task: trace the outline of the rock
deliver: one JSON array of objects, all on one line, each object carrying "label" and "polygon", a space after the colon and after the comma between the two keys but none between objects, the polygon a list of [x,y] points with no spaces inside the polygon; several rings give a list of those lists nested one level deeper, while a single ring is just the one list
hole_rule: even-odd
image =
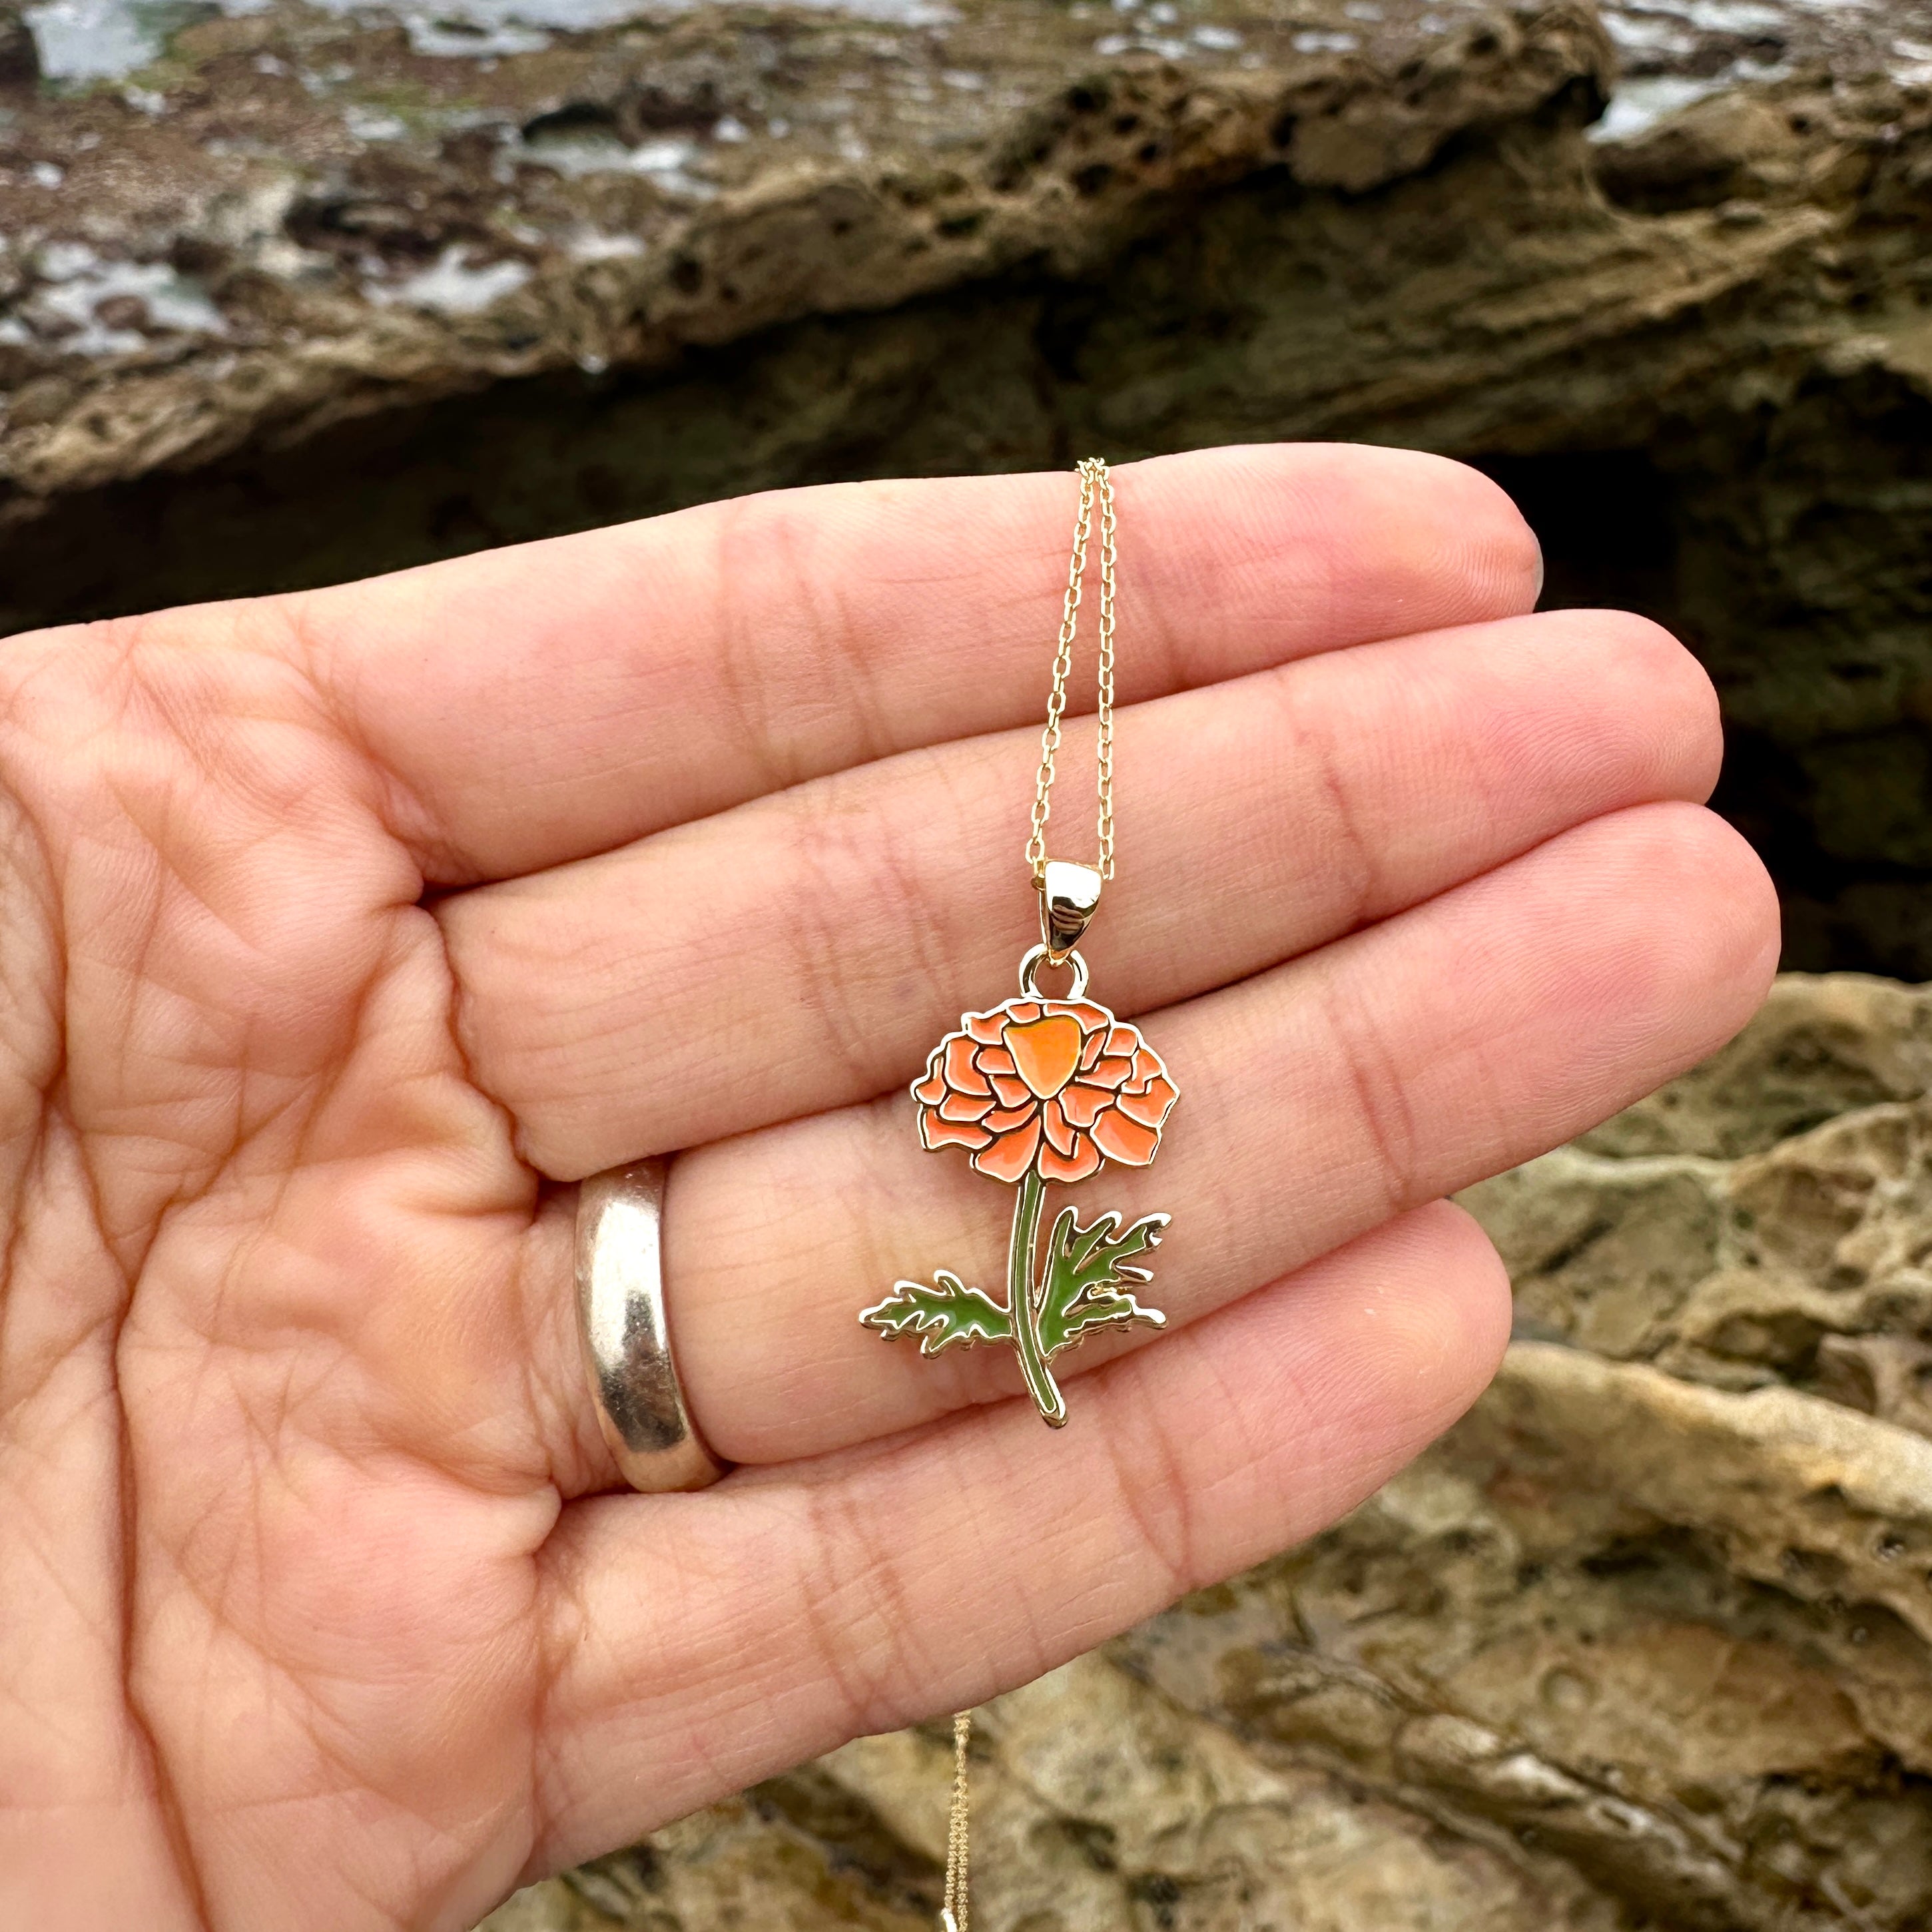
[{"label": "rock", "polygon": [[[1360,196],[1420,170],[1458,134],[1534,115],[1572,86],[1596,86],[1610,57],[1594,17],[1572,0],[1540,0],[1520,13],[1462,6],[1451,34],[1420,34],[1413,0],[1388,0],[1399,24],[1324,36],[1202,8],[1180,37],[1099,32],[1094,19],[1018,0],[986,0],[944,26],[914,7],[903,23],[803,10],[674,11],[468,60],[414,28],[359,28],[274,0],[177,34],[153,96],[49,98],[22,112],[12,133],[62,172],[59,205],[29,181],[0,202],[26,243],[14,384],[31,402],[0,433],[1,513],[18,522],[69,496],[515,377],[586,369],[657,370],[800,319],[882,311],[1014,273],[1082,280],[1204,190],[1280,170],[1303,187]],[[166,262],[194,286],[201,310],[141,332],[92,326],[94,288],[118,268]],[[378,105],[410,95],[409,115]]]},{"label": "rock", "polygon": [[40,77],[38,54],[34,37],[19,5],[0,4],[0,98],[34,88]]},{"label": "rock", "polygon": [[[992,1706],[981,1718],[976,1758],[976,1922],[985,1932],[1234,1932],[1258,1925],[1330,1932],[1606,1932],[1636,1924],[1700,1932],[1909,1932],[1932,1916],[1932,1448],[1924,1380],[1932,1331],[1921,1256],[1932,1250],[1932,1202],[1916,1165],[1932,1089],[1932,992],[1867,979],[1791,976],[1731,1047],[1576,1145],[1469,1192],[1515,1273],[1524,1331],[1492,1390],[1451,1435],[1334,1529]],[[944,1724],[848,1747],[579,1873],[529,1889],[488,1921],[490,1932],[710,1931],[738,1922],[914,1932],[934,1922],[944,1844],[950,1743]]]},{"label": "rock", "polygon": [[1522,1331],[1568,1341],[1614,1359],[1642,1361],[1720,1388],[1742,1390],[1784,1383],[1915,1428],[1928,1412],[1919,1372],[1922,1334],[1932,1338],[1932,1178],[1927,1152],[1932,1111],[1932,992],[1845,976],[1784,980],[1754,1026],[1709,1063],[1575,1144],[1470,1191],[1468,1196],[1510,1266]]},{"label": "rock", "polygon": [[143,8],[108,34],[44,48],[50,79],[0,131],[0,626],[330,580],[749,489],[841,476],[1019,467],[1264,436],[1350,437],[1418,444],[1480,461],[1520,496],[1545,539],[1554,602],[1634,604],[1678,627],[1718,680],[1732,742],[1720,803],[1768,855],[1786,897],[1790,963],[1932,975],[1932,475],[1930,0],[1832,8],[1794,0],[1299,0],[1292,16],[1252,0],[957,0],[718,8],[545,0],[538,28],[484,0],[391,13],[219,0],[164,44]]}]

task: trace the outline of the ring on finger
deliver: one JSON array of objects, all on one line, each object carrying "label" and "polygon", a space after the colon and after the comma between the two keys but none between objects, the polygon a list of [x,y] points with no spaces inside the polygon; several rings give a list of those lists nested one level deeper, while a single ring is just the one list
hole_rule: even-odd
[{"label": "ring on finger", "polygon": [[692,1418],[672,1356],[664,1291],[662,1232],[668,1163],[652,1157],[589,1177],[580,1186],[576,1214],[575,1284],[583,1353],[599,1426],[625,1479],[634,1490],[646,1492],[692,1490],[717,1482],[728,1467],[710,1453]]}]

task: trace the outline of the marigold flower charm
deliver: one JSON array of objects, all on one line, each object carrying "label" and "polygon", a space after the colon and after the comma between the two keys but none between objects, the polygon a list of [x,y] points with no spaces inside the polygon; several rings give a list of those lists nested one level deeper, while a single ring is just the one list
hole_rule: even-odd
[{"label": "marigold flower charm", "polygon": [[[1088,970],[1077,948],[1114,865],[1112,786],[1114,519],[1106,465],[1090,458],[1080,464],[1080,506],[1042,746],[1027,857],[1039,895],[1042,940],[1021,962],[1019,996],[982,1012],[968,1012],[930,1054],[923,1076],[912,1085],[922,1144],[928,1150],[963,1149],[979,1173],[1016,1186],[1004,1305],[943,1268],[929,1282],[903,1279],[860,1319],[886,1336],[916,1336],[926,1356],[951,1346],[1004,1342],[1015,1347],[1028,1388],[1046,1422],[1057,1427],[1066,1420],[1066,1402],[1047,1366],[1053,1356],[1096,1328],[1165,1325],[1160,1311],[1141,1305],[1130,1289],[1150,1279],[1140,1259],[1159,1244],[1169,1216],[1152,1214],[1124,1228],[1120,1214],[1107,1210],[1083,1227],[1072,1206],[1061,1209],[1037,1256],[1045,1187],[1084,1182],[1108,1162],[1142,1168],[1153,1161],[1178,1092],[1162,1060],[1135,1028],[1084,996]],[[1048,859],[1045,840],[1088,543],[1096,508],[1101,534],[1097,764],[1100,857],[1094,866]],[[1034,980],[1042,965],[1071,969],[1073,984],[1066,998],[1042,996]]]},{"label": "marigold flower charm", "polygon": [[1046,1184],[1082,1182],[1111,1162],[1137,1168],[1151,1162],[1178,1092],[1163,1063],[1136,1028],[1083,997],[1086,968],[1076,951],[1066,956],[1076,974],[1075,998],[1045,999],[1033,991],[1032,974],[1049,956],[1045,945],[1034,948],[1022,965],[1021,996],[982,1012],[970,1012],[932,1052],[924,1076],[912,1086],[922,1143],[928,1150],[958,1147],[979,1172],[1017,1186],[1004,1306],[942,1268],[931,1283],[904,1280],[860,1319],[886,1335],[917,1334],[928,1356],[953,1345],[1011,1342],[1042,1415],[1056,1427],[1066,1420],[1065,1402],[1046,1365],[1054,1355],[1092,1330],[1105,1326],[1163,1325],[1165,1318],[1126,1290],[1150,1279],[1137,1259],[1157,1245],[1169,1217],[1152,1214],[1124,1228],[1116,1211],[1082,1227],[1070,1205],[1054,1222],[1041,1267],[1035,1255]]},{"label": "marigold flower charm", "polygon": [[976,1170],[1004,1181],[1018,1182],[1030,1167],[1044,1180],[1070,1184],[1089,1178],[1108,1160],[1135,1167],[1148,1165],[1158,1148],[1161,1130],[1178,1095],[1163,1064],[1136,1030],[1094,1002],[1018,998],[985,1012],[963,1015],[961,1030],[946,1036],[932,1053],[925,1077],[914,1086],[922,1143],[928,1150],[954,1144],[969,1148]]}]

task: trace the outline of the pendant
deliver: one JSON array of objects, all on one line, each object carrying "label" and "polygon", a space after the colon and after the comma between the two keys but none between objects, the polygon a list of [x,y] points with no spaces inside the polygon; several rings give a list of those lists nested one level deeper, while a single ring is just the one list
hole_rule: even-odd
[{"label": "pendant", "polygon": [[[1046,1422],[1058,1428],[1067,1420],[1066,1403],[1048,1365],[1060,1352],[1102,1328],[1165,1326],[1165,1316],[1136,1298],[1151,1275],[1144,1260],[1159,1244],[1171,1217],[1155,1213],[1124,1227],[1120,1213],[1108,1210],[1083,1226],[1074,1205],[1060,1208],[1041,1246],[1040,1232],[1048,1184],[1073,1185],[1093,1177],[1108,1162],[1138,1168],[1152,1162],[1178,1092],[1162,1061],[1135,1027],[1084,996],[1088,972],[1075,946],[1098,904],[1101,875],[1086,866],[1048,861],[1040,881],[1042,939],[1021,962],[1019,995],[983,1012],[968,1012],[932,1052],[923,1076],[912,1085],[922,1144],[929,1150],[962,1148],[976,1172],[1016,1187],[1004,1304],[944,1268],[929,1282],[902,1280],[860,1319],[886,1337],[916,1334],[926,1357],[952,1347],[1004,1343],[1014,1347],[1027,1387]],[[1070,968],[1073,981],[1067,998],[1042,997],[1034,983],[1042,965]]]}]

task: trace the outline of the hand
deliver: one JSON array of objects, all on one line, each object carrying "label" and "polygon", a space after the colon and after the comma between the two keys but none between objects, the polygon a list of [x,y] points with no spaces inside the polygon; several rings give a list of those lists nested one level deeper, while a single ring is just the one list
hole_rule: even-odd
[{"label": "hand", "polygon": [[[1162,459],[1120,471],[1120,875],[1085,945],[1096,995],[1142,1022],[1183,1090],[1156,1169],[1112,1170],[1090,1204],[1173,1214],[1154,1288],[1174,1331],[1150,1348],[1094,1342],[1068,1358],[1072,1426],[1049,1436],[1003,1349],[924,1359],[860,1328],[859,1310],[936,1261],[998,1282],[1011,1197],[916,1142],[904,1084],[963,1009],[1002,998],[1036,927],[1022,852],[1076,488],[1070,475],[830,488],[750,500],[332,590],[16,638],[0,654],[0,1922],[299,1931],[468,1925],[507,1892],[847,1738],[980,1701],[1335,1519],[1462,1411],[1497,1361],[1509,1313],[1499,1262],[1445,1193],[1570,1137],[1716,1047],[1749,1016],[1774,969],[1774,900],[1748,848],[1701,807],[1720,755],[1712,694],[1690,658],[1649,623],[1602,612],[1534,615],[1536,548],[1499,491],[1447,461],[1365,448],[1251,448]],[[570,1281],[571,1180],[630,1157],[674,1149],[664,1250],[679,1363],[699,1425],[737,1472],[694,1496],[620,1494],[581,1382]],[[1056,820],[1085,856],[1090,722],[1070,729]]]}]

